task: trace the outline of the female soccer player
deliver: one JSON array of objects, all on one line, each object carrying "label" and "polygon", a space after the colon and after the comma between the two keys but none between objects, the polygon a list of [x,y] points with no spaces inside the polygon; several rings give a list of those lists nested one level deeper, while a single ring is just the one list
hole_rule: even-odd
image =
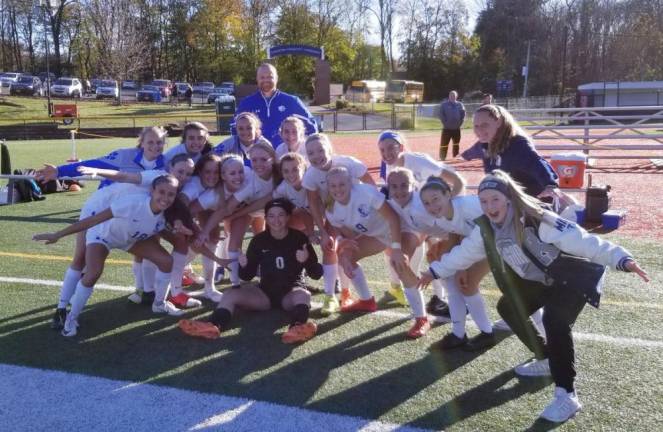
[{"label": "female soccer player", "polygon": [[[485,348],[495,344],[492,326],[486,311],[484,300],[479,291],[479,283],[489,271],[487,260],[481,260],[466,270],[459,272],[443,281],[447,291],[450,315],[452,322],[452,331],[443,338],[438,345],[440,349],[445,350],[461,347],[469,351]],[[452,196],[451,189],[447,183],[438,177],[430,177],[419,192],[421,204],[411,215],[417,227],[424,233],[431,236],[444,237],[451,234],[455,241],[447,242],[445,252],[471,233],[475,225],[474,220],[483,214],[477,196]],[[478,335],[468,340],[465,328],[466,314],[468,310],[480,330]]]},{"label": "female soccer player", "polygon": [[329,199],[327,180],[327,174],[333,167],[340,166],[346,167],[354,182],[361,182],[375,186],[375,183],[362,162],[355,158],[348,156],[334,155],[331,143],[327,135],[320,133],[316,133],[307,137],[305,145],[310,165],[305,174],[302,183],[307,190],[309,206],[315,223],[318,227],[320,233],[323,258],[325,300],[321,312],[325,316],[337,312],[340,307],[339,301],[335,296],[336,280],[340,277],[341,285],[341,304],[350,300],[349,283],[342,273],[338,271],[338,260],[335,252],[334,239],[330,233],[331,229],[324,219],[324,209]]},{"label": "female soccer player", "polygon": [[251,163],[248,151],[254,144],[260,142],[271,146],[270,142],[262,136],[261,129],[262,125],[260,119],[254,114],[250,112],[242,112],[235,117],[237,135],[228,138],[215,147],[213,151],[217,154],[236,154],[242,157],[245,165],[250,167]]},{"label": "female soccer player", "polygon": [[380,177],[386,182],[388,174],[396,167],[403,167],[408,169],[413,173],[417,187],[423,185],[430,176],[436,176],[441,178],[452,186],[452,195],[458,195],[463,191],[465,183],[463,178],[458,175],[452,168],[441,162],[433,160],[429,155],[423,153],[409,152],[405,138],[400,133],[388,130],[381,133],[378,138],[378,147],[382,160],[380,168]]},{"label": "female soccer player", "polygon": [[68,337],[77,335],[78,318],[91,294],[95,284],[102,273],[105,261],[112,249],[126,250],[140,258],[148,259],[157,266],[154,302],[151,309],[156,313],[167,313],[176,317],[184,313],[166,300],[172,267],[172,257],[160,244],[154,236],[167,227],[164,214],[175,202],[179,183],[176,178],[170,175],[163,175],[153,180],[151,194],[142,193],[122,196],[113,200],[110,207],[92,216],[81,220],[58,232],[34,235],[33,240],[39,241],[44,240],[48,244],[55,243],[62,237],[87,230],[86,237],[85,259],[86,271],[78,283],[71,301],[71,309],[67,315],[62,334]]},{"label": "female soccer player", "polygon": [[306,147],[304,143],[306,129],[302,120],[295,116],[290,116],[284,119],[280,127],[279,132],[283,142],[275,148],[277,161],[280,160],[283,155],[290,152],[298,153],[306,159]]},{"label": "female soccer player", "polygon": [[203,124],[194,120],[194,122],[190,122],[185,125],[182,132],[182,142],[178,145],[167,151],[164,155],[166,163],[176,155],[181,154],[185,154],[189,157],[196,163],[203,155],[208,153],[212,150],[212,146],[209,140],[209,129]]},{"label": "female soccer player", "polygon": [[317,325],[309,319],[310,303],[310,295],[305,286],[304,269],[308,276],[318,280],[322,275],[322,268],[312,247],[304,233],[287,227],[294,206],[286,199],[279,198],[269,201],[264,209],[267,223],[267,230],[256,235],[250,242],[246,254],[238,256],[240,277],[245,280],[252,280],[260,267],[260,281],[257,286],[250,284],[226,292],[218,307],[207,321],[180,320],[179,326],[185,334],[213,339],[219,337],[222,330],[227,330],[236,307],[250,310],[261,311],[277,308],[283,308],[290,316],[290,326],[282,336],[282,342],[287,343],[303,342],[314,336],[317,331]]},{"label": "female soccer player", "polygon": [[[479,198],[484,215],[477,220],[477,225],[466,239],[438,261],[432,263],[429,271],[422,273],[420,284],[425,285],[434,278],[445,278],[484,259],[488,259],[493,275],[502,294],[497,306],[498,312],[519,338],[535,355],[535,359],[517,366],[514,371],[520,376],[539,376],[551,374],[556,387],[553,400],[541,413],[542,418],[555,422],[563,422],[574,416],[581,408],[574,386],[575,372],[575,354],[571,329],[586,302],[598,307],[605,266],[628,272],[634,272],[647,282],[648,277],[628,251],[598,237],[544,209],[541,202],[527,194],[509,175],[496,169],[479,184]],[[539,335],[529,319],[530,314],[543,306],[543,323],[546,333],[546,341]]]},{"label": "female soccer player", "polygon": [[287,199],[293,203],[294,207],[293,213],[289,220],[290,227],[304,232],[314,244],[319,242],[314,236],[314,222],[309,208],[307,191],[302,184],[303,177],[307,166],[306,161],[302,155],[298,153],[292,152],[282,156],[279,161],[279,171],[283,180],[276,188],[273,193],[273,198],[283,198]]},{"label": "female soccer player", "polygon": [[[115,150],[104,157],[58,166],[45,164],[43,168],[37,171],[36,177],[41,181],[49,181],[63,176],[75,177],[80,175],[78,168],[82,166],[89,167],[103,168],[128,172],[138,172],[154,169],[159,170],[164,169],[163,155],[162,154],[165,143],[166,131],[159,127],[146,127],[139,134],[137,147]],[[65,273],[61,290],[61,296],[51,324],[54,329],[61,329],[64,323],[64,311],[81,277],[81,273],[85,265],[85,254],[86,234],[84,231],[77,234],[75,242],[73,258]],[[142,286],[142,266],[136,261],[132,268],[136,281],[137,288]],[[91,202],[82,208],[79,220],[93,215],[97,210]],[[111,184],[112,180],[107,180],[100,182],[99,188],[101,189]]]}]

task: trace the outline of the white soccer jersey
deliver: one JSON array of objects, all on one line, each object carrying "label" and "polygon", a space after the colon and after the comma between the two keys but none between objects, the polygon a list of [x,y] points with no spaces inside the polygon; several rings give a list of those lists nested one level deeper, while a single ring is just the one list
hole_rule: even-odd
[{"label": "white soccer jersey", "polygon": [[[312,166],[307,169],[302,181],[303,187],[311,191],[318,191],[323,203],[327,200],[328,195],[327,176],[328,171],[324,171]],[[350,156],[336,155],[331,157],[332,164],[330,169],[334,167],[341,166],[347,168],[354,182],[359,184],[359,179],[367,172],[367,168],[362,162],[355,158]]]},{"label": "white soccer jersey", "polygon": [[298,191],[294,187],[284,180],[278,187],[274,190],[273,195],[274,198],[285,198],[291,201],[297,208],[301,208],[308,209],[308,201],[307,190],[302,186]]},{"label": "white soccer jersey", "polygon": [[221,197],[218,187],[214,188],[207,189],[201,194],[197,198],[198,202],[203,210],[217,210]]},{"label": "white soccer jersey", "polygon": [[165,220],[162,212],[154,214],[150,207],[151,196],[146,193],[141,193],[120,196],[114,199],[110,206],[113,218],[88,230],[86,236],[86,244],[97,243],[103,244],[109,249],[120,249],[127,250],[138,241],[146,239],[156,234],[165,228]]},{"label": "white soccer jersey", "polygon": [[344,227],[352,230],[355,234],[368,236],[377,238],[387,245],[389,245],[391,241],[389,226],[387,222],[378,211],[385,202],[385,196],[372,185],[360,184],[354,184],[352,188],[349,202],[345,205],[334,202],[330,210],[326,210],[326,217],[330,224],[339,228]]},{"label": "white soccer jersey", "polygon": [[272,193],[274,189],[274,182],[272,178],[266,180],[257,175],[254,171],[247,167],[245,167],[245,181],[241,189],[240,189],[232,194],[238,202],[242,202],[248,205],[261,198]]},{"label": "white soccer jersey", "polygon": [[141,176],[141,180],[140,184],[114,182],[108,186],[94,192],[86,202],[81,210],[80,219],[91,216],[109,207],[116,198],[129,194],[135,194],[149,191],[155,178],[169,174],[165,171],[161,170],[146,170],[136,173]]},{"label": "white soccer jersey", "polygon": [[452,233],[466,237],[471,233],[476,224],[474,221],[483,214],[480,204],[478,196],[474,195],[466,195],[452,198],[451,203],[453,207],[453,216],[451,220],[444,218],[438,218],[434,217],[427,212],[423,206],[415,208],[412,213],[416,226],[422,228],[423,232],[429,235],[440,236]]},{"label": "white soccer jersey", "polygon": [[416,220],[413,215],[416,211],[415,209],[423,208],[418,192],[414,191],[412,194],[410,201],[403,207],[391,199],[387,201],[392,208],[399,216],[401,223],[401,232],[407,232],[415,234],[423,232],[422,227]]},{"label": "white soccer jersey", "polygon": [[200,180],[199,176],[192,176],[188,182],[184,185],[181,192],[188,198],[190,202],[198,198],[206,189],[202,184],[201,180]]},{"label": "white soccer jersey", "polygon": [[[442,171],[454,171],[452,168],[442,162],[436,161],[426,154],[414,152],[408,152],[403,154],[404,162],[402,167],[409,169],[413,174],[416,181],[417,188],[421,187],[426,181],[429,176],[439,176]],[[389,174],[398,165],[386,165],[386,174],[387,178]]]},{"label": "white soccer jersey", "polygon": [[[276,162],[278,162],[282,156],[286,154],[290,151],[287,144],[283,141],[275,150],[276,158]],[[296,153],[300,154],[308,163],[308,158],[304,142],[300,142],[298,149]]]}]

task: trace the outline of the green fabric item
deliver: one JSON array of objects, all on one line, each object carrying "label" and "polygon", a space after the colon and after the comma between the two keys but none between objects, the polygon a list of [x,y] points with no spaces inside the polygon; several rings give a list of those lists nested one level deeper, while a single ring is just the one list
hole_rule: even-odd
[{"label": "green fabric item", "polygon": [[525,280],[518,275],[505,263],[497,250],[493,229],[487,216],[483,215],[475,220],[481,231],[488,262],[497,285],[503,296],[498,302],[498,310],[500,314],[516,335],[534,354],[539,359],[546,358],[545,341],[539,333],[530,318],[531,314],[543,306],[547,287],[538,282]]}]

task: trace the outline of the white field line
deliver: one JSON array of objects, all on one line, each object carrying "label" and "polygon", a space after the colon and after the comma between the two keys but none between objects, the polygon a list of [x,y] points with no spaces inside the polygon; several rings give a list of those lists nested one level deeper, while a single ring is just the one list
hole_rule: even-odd
[{"label": "white field line", "polygon": [[[574,336],[577,340],[606,343],[611,345],[641,347],[648,348],[663,348],[663,341],[628,337],[613,336],[591,333],[573,332]],[[6,277],[0,276],[0,282],[47,286],[61,286],[62,281],[24,278]],[[374,315],[404,320],[409,319],[413,316],[410,313],[391,310],[380,310],[374,313]],[[133,292],[135,287],[103,284],[97,284],[94,288],[114,291],[127,292]],[[321,307],[322,303],[312,302],[312,308]],[[468,321],[469,326],[474,322]],[[433,321],[435,317],[430,316]]]},{"label": "white field line", "polygon": [[15,407],[8,409],[0,409],[3,414],[3,430],[93,430],[98,432],[123,430],[168,432],[173,431],[221,431],[228,432],[261,431],[335,431],[351,431],[374,432],[382,431],[421,432],[426,430],[355,417],[320,412],[242,398],[184,390],[150,384],[142,384],[87,376],[63,372],[0,364],[0,374],[3,378],[0,388],[0,399],[5,407]]}]

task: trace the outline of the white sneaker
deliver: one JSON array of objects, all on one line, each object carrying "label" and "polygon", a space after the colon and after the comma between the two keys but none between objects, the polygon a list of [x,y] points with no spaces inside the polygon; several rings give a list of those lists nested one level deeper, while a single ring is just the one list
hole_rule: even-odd
[{"label": "white sneaker", "polygon": [[582,407],[575,392],[569,393],[564,388],[556,387],[554,393],[554,399],[542,412],[540,417],[546,420],[559,423],[564,422],[575,416],[581,409]]},{"label": "white sneaker", "polygon": [[540,376],[550,376],[551,374],[549,364],[549,360],[545,359],[541,360],[533,359],[519,365],[514,368],[516,375],[523,376],[533,377]]},{"label": "white sneaker", "polygon": [[137,304],[141,304],[142,300],[142,294],[136,291],[130,295],[129,295],[127,299],[131,302]]},{"label": "white sneaker", "polygon": [[208,289],[206,288],[203,293],[203,296],[213,302],[216,303],[220,302],[224,294],[220,292],[213,288]]},{"label": "white sneaker", "polygon": [[68,315],[66,320],[65,321],[64,326],[61,332],[62,336],[68,337],[72,337],[76,336],[78,327],[79,325],[77,321],[77,319],[72,318],[71,315]]},{"label": "white sneaker", "polygon": [[512,332],[511,328],[510,327],[503,319],[499,319],[493,323],[493,329],[499,331],[505,331]]},{"label": "white sneaker", "polygon": [[173,304],[168,301],[164,301],[162,305],[158,305],[153,302],[152,309],[153,313],[165,313],[171,316],[182,316],[186,312],[177,308]]}]

